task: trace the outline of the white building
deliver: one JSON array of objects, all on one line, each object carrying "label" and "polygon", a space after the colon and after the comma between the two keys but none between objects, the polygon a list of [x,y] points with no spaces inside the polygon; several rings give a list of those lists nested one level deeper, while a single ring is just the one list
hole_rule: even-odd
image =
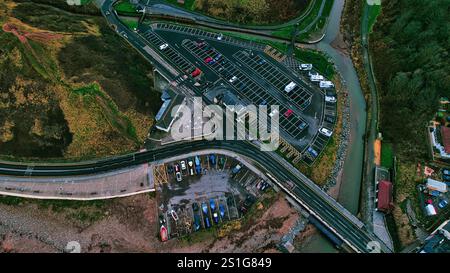
[{"label": "white building", "polygon": [[433,191],[438,191],[444,193],[448,191],[447,186],[445,183],[429,178],[428,177],[426,185],[428,189],[428,190]]}]

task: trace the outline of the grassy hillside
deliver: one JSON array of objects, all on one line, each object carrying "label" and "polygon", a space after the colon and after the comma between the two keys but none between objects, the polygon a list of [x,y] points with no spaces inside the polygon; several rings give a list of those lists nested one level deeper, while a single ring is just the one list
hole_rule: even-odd
[{"label": "grassy hillside", "polygon": [[152,67],[109,28],[101,16],[89,16],[78,13],[71,13],[57,8],[64,0],[38,0],[44,4],[21,1],[0,0],[0,26],[4,27],[0,34],[0,123],[0,153],[1,157],[28,158],[86,158],[118,154],[139,149],[153,122],[153,117],[160,105],[159,95],[152,87]]}]

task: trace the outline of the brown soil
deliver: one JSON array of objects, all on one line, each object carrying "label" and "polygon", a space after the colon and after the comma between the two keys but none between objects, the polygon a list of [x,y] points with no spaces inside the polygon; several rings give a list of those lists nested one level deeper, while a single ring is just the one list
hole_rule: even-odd
[{"label": "brown soil", "polygon": [[[290,207],[286,200],[280,196],[269,208],[264,208],[264,213],[249,230],[236,232],[219,239],[212,236],[188,245],[183,239],[173,239],[163,243],[159,241],[158,234],[157,210],[155,199],[146,194],[135,196],[107,201],[101,209],[89,207],[66,209],[56,212],[50,208],[44,208],[37,202],[26,202],[15,206],[0,204],[0,252],[61,252],[69,241],[76,241],[81,244],[82,252],[276,252],[276,245],[283,234],[289,230],[295,223],[298,217],[296,210]],[[91,223],[74,218],[72,214],[90,210],[102,212],[99,219]]]}]

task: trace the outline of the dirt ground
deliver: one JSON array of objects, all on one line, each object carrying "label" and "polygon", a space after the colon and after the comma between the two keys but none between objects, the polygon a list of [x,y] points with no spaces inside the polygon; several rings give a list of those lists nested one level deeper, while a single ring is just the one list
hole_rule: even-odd
[{"label": "dirt ground", "polygon": [[[62,252],[69,241],[76,241],[80,243],[82,252],[91,252],[95,253],[104,252],[252,252],[277,251],[275,247],[284,233],[288,231],[296,222],[298,215],[295,209],[291,208],[285,199],[279,196],[269,208],[261,208],[264,212],[249,229],[233,233],[222,238],[218,238],[214,235],[206,236],[197,242],[189,243],[184,239],[174,239],[164,243],[159,241],[155,198],[146,193],[130,197],[105,201],[102,206],[60,209],[56,211],[49,207],[44,207],[37,202],[26,202],[14,205],[0,204],[0,252]],[[85,213],[100,212],[92,223],[83,218],[72,216],[81,214],[81,210]]]}]

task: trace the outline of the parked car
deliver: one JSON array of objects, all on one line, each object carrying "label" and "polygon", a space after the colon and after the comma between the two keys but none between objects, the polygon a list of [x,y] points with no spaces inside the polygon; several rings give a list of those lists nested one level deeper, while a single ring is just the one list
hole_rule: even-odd
[{"label": "parked car", "polygon": [[319,132],[328,137],[331,137],[332,133],[332,131],[324,127],[320,128]]},{"label": "parked car", "polygon": [[223,204],[219,204],[219,207],[220,217],[223,219],[225,215],[225,208]]},{"label": "parked car", "polygon": [[336,101],[336,97],[332,96],[325,96],[325,102],[335,103]]},{"label": "parked car", "polygon": [[212,59],[211,57],[206,57],[204,60],[205,63],[209,63]]},{"label": "parked car", "polygon": [[194,230],[196,231],[200,230],[201,226],[201,220],[199,215],[197,214],[195,214],[194,217]]},{"label": "parked car", "polygon": [[306,129],[308,126],[308,124],[306,122],[302,121],[299,125],[299,129],[302,130]]},{"label": "parked car", "polygon": [[216,208],[215,201],[212,197],[210,200],[209,199],[211,211],[215,211]]},{"label": "parked car", "polygon": [[310,146],[307,150],[310,155],[314,158],[316,158],[318,156],[318,152],[316,151],[311,147]]},{"label": "parked car", "polygon": [[199,210],[199,206],[197,202],[194,202],[192,205],[193,211],[195,212]]},{"label": "parked car", "polygon": [[448,204],[448,201],[444,200],[443,199],[440,203],[439,201],[438,207],[441,209],[445,208]]},{"label": "parked car", "polygon": [[234,75],[229,81],[230,83],[234,83],[237,79],[236,75],[235,77]]},{"label": "parked car", "polygon": [[238,163],[232,170],[233,175],[234,174],[237,174],[241,169],[241,167]]},{"label": "parked car", "polygon": [[174,169],[172,165],[168,165],[168,173],[171,174],[174,172]]},{"label": "parked car", "polygon": [[182,176],[180,172],[177,172],[176,174],[176,178],[177,182],[181,182],[182,180]]},{"label": "parked car", "polygon": [[214,154],[211,154],[209,158],[210,160],[211,165],[215,166],[216,164],[216,159]]},{"label": "parked car", "polygon": [[196,77],[200,75],[201,74],[201,70],[198,68],[196,68],[191,74],[191,76],[195,78]]},{"label": "parked car", "polygon": [[161,50],[166,50],[164,49],[168,48],[169,45],[166,43],[162,44],[159,48]]},{"label": "parked car", "polygon": [[183,159],[180,163],[181,167],[181,170],[184,170],[182,171],[186,170],[186,164],[184,160]]},{"label": "parked car", "polygon": [[217,40],[219,40],[219,41],[223,39],[223,34],[222,33],[218,33],[220,34],[218,35]]},{"label": "parked car", "polygon": [[206,228],[210,228],[211,226],[210,220],[209,217],[205,217],[205,226]]},{"label": "parked car", "polygon": [[313,66],[312,64],[300,64],[299,67],[300,70],[307,71],[311,70]]},{"label": "parked car", "polygon": [[208,207],[206,203],[204,202],[203,201],[201,205],[203,213],[206,215],[208,214]]},{"label": "parked car", "polygon": [[285,117],[288,118],[293,114],[293,110],[292,109],[288,109],[284,114]]},{"label": "parked car", "polygon": [[218,224],[219,222],[219,217],[217,212],[214,212],[213,215],[213,220],[215,224]]},{"label": "parked car", "polygon": [[266,63],[265,59],[260,59],[257,63],[258,65],[262,65]]}]

